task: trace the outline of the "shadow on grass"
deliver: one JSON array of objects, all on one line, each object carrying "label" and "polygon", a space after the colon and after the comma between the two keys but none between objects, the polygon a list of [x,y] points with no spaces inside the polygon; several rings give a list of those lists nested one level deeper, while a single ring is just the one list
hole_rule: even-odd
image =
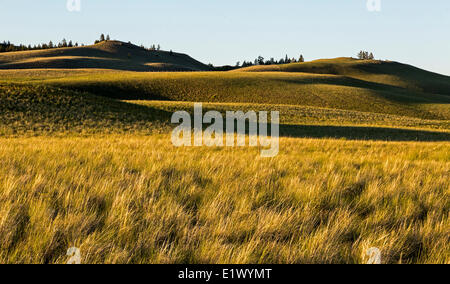
[{"label": "shadow on grass", "polygon": [[[178,125],[170,123],[173,112],[152,107],[123,102],[86,93],[82,93],[56,88],[50,88],[43,86],[12,84],[0,84],[0,126],[4,125],[11,133],[26,132],[36,133],[37,128],[43,133],[47,131],[80,131],[92,129],[109,133],[117,130],[124,131],[149,131],[153,129],[172,130]],[[280,137],[319,138],[330,138],[354,140],[403,141],[450,141],[450,133],[433,131],[380,127],[347,126],[307,125],[294,125],[280,124]],[[249,129],[248,120],[245,129]]]},{"label": "shadow on grass", "polygon": [[335,78],[324,77],[301,79],[296,78],[290,79],[277,79],[277,81],[291,84],[306,85],[324,84],[326,85],[350,87],[359,88],[374,91],[374,95],[380,96],[388,100],[401,103],[435,103],[450,104],[450,97],[443,95],[424,93],[386,84],[367,81],[349,77],[340,76]]},{"label": "shadow on grass", "polygon": [[56,88],[49,88],[44,86],[20,84],[0,84],[0,132],[3,128],[4,135],[40,134],[53,133],[87,133],[91,132],[100,133],[109,133],[131,131],[143,131],[147,133],[152,130],[165,128],[170,121],[172,113],[159,109],[123,102],[86,93],[72,91]]},{"label": "shadow on grass", "polygon": [[[305,125],[279,124],[279,133],[280,137],[304,138],[326,138],[337,139],[377,141],[392,141],[405,142],[409,141],[414,142],[450,142],[450,132],[441,132],[430,130],[419,130],[400,128],[369,126],[351,126],[317,125]],[[171,124],[170,121],[171,112],[163,112],[163,115],[159,114],[159,117],[168,119],[166,125],[171,125],[172,130],[180,124]],[[247,119],[244,133],[238,132],[236,120],[234,127],[234,133],[244,134],[249,135],[249,123]],[[156,109],[152,109],[142,105],[143,109],[148,108],[146,112],[160,111]],[[226,123],[224,123],[223,133],[227,134]],[[203,124],[203,130],[210,126],[210,124]],[[268,133],[271,134],[271,127],[269,123],[268,128]],[[193,129],[193,124],[190,128]],[[185,110],[189,112],[191,110]]]},{"label": "shadow on grass", "polygon": [[427,142],[450,141],[450,133],[428,131],[424,130],[400,129],[396,128],[376,127],[352,126],[333,126],[311,125],[280,125],[280,137],[313,138],[329,138],[355,140],[395,141],[416,141]]},{"label": "shadow on grass", "polygon": [[141,62],[137,60],[106,58],[57,58],[50,61],[40,61],[17,63],[4,63],[0,62],[0,70],[21,69],[44,69],[48,68],[55,69],[107,69],[121,71],[150,72],[159,72],[163,71],[170,72],[181,72],[190,71],[194,72],[199,70],[182,66],[178,66],[173,63],[167,63],[167,66],[163,69],[151,66],[145,64],[158,63],[160,62]]}]

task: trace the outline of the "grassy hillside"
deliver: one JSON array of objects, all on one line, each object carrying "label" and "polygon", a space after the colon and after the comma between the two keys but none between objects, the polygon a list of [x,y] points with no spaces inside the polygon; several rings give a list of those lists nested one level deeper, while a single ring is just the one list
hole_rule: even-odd
[{"label": "grassy hillside", "polygon": [[325,59],[302,63],[296,63],[281,65],[255,66],[235,70],[241,72],[267,72],[271,71],[292,72],[299,72],[319,74],[326,74],[341,75],[370,82],[404,88],[409,90],[446,95],[450,95],[450,77],[426,71],[413,66],[389,61],[366,60],[362,61],[351,58],[338,58],[334,59]]},{"label": "grassy hillside", "polygon": [[[66,263],[68,247],[80,247],[82,263],[365,263],[367,248],[380,247],[383,263],[450,263],[448,237],[450,172],[450,97],[342,75],[284,72],[198,72],[152,73],[102,70],[38,69],[34,70],[0,70],[0,263]],[[203,102],[205,110],[255,110],[280,111],[280,154],[273,158],[260,158],[261,147],[174,147],[171,142],[171,114],[178,110],[194,111],[192,101]]]},{"label": "grassy hillside", "polygon": [[141,71],[201,71],[210,70],[209,67],[184,54],[174,53],[163,51],[149,51],[129,43],[125,43],[117,41],[105,41],[95,45],[83,47],[62,48],[43,50],[4,53],[0,53],[0,69],[26,69],[49,68],[67,68],[71,69],[80,68],[91,68],[120,70]]},{"label": "grassy hillside", "polygon": [[[19,83],[0,83],[0,104],[2,108],[0,115],[0,136],[17,137],[43,135],[55,135],[59,136],[70,135],[117,134],[148,134],[167,132],[170,128],[170,117],[173,112],[179,110],[193,111],[193,103],[188,103],[164,101],[120,101],[95,95],[90,93],[49,86]],[[281,117],[280,126],[281,136],[289,137],[341,138],[363,140],[403,141],[450,141],[450,120],[433,120],[375,113],[300,106],[264,104],[222,103],[207,103],[203,105],[206,110],[218,110],[224,114],[228,110],[279,111]]]},{"label": "grassy hillside", "polygon": [[0,71],[0,82],[31,84],[36,84],[84,92],[106,97],[124,100],[155,100],[244,103],[299,105],[406,116],[427,119],[441,119],[450,120],[449,96],[417,92],[397,87],[365,81],[344,76],[315,74],[276,72],[241,72],[155,73],[132,72],[64,70],[42,71],[31,71],[27,70],[19,71]]},{"label": "grassy hillside", "polygon": [[4,84],[0,83],[0,136],[15,137],[46,135],[56,135],[61,136],[71,134],[80,134],[85,135],[99,133],[103,134],[114,133],[128,133],[137,131],[148,134],[157,132],[170,121],[170,115],[166,112],[148,107],[144,107],[108,99],[90,94],[42,86],[37,86]]}]

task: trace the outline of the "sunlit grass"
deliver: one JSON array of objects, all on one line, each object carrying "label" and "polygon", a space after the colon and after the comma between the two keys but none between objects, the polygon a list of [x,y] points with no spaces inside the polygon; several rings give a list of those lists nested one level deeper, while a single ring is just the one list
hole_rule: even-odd
[{"label": "sunlit grass", "polygon": [[[450,127],[448,117],[448,105],[439,94],[424,100],[424,93],[407,102],[404,92],[388,93],[347,85],[355,82],[340,76],[266,73],[139,73],[92,70],[25,70],[21,71],[0,71],[0,263],[66,263],[68,247],[80,247],[83,263],[364,263],[367,259],[365,253],[369,247],[381,248],[383,263],[449,263]],[[170,115],[177,110],[193,111],[193,101],[204,101],[204,110],[280,111],[281,123],[280,153],[276,158],[260,158],[260,148],[174,148],[170,138]],[[149,98],[159,98],[173,101],[142,101]]]},{"label": "sunlit grass", "polygon": [[362,263],[366,261],[365,249],[375,246],[381,249],[384,263],[449,263],[448,215],[449,209],[450,143],[394,143],[281,138],[280,155],[272,159],[262,159],[257,148],[173,148],[168,135],[139,136],[115,135],[102,138],[36,138],[0,139],[0,263],[65,263],[65,251],[72,246],[81,247],[83,263]]},{"label": "sunlit grass", "polygon": [[[156,100],[185,101],[235,103],[281,104],[320,107],[404,116],[428,119],[450,119],[446,110],[450,97],[441,95],[416,92],[391,86],[374,83],[343,76],[314,74],[279,72],[265,72],[261,73],[241,72],[166,72],[157,73],[104,71],[87,70],[83,71],[77,70],[72,73],[63,70],[59,73],[51,70],[48,74],[38,71],[1,71],[0,82],[15,83],[29,83],[78,91],[113,98],[125,100]],[[434,104],[434,109],[426,108],[428,104]]]}]

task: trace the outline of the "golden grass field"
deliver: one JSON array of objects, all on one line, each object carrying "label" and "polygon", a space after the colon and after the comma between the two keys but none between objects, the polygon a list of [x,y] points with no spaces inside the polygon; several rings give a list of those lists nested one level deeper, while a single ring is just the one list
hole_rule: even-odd
[{"label": "golden grass field", "polygon": [[102,137],[32,138],[0,139],[0,162],[1,166],[0,263],[63,263],[68,260],[65,254],[68,247],[77,246],[82,250],[82,263],[364,263],[367,259],[364,254],[369,247],[380,247],[385,263],[448,263],[449,241],[449,143],[379,142],[281,138],[280,155],[272,159],[260,158],[258,149],[249,148],[173,148],[167,135],[138,136],[132,135],[107,135]]},{"label": "golden grass field", "polygon": [[[288,72],[253,72],[149,73],[90,69],[70,70],[64,69],[0,70],[0,263],[66,263],[68,247],[80,247],[82,263],[367,263],[366,249],[377,246],[381,251],[383,263],[450,263],[450,97],[447,92],[448,78],[430,76],[420,82],[393,74],[383,83],[375,82],[381,78],[379,72],[355,75],[350,67],[345,74],[331,74],[342,67],[335,67],[327,74]],[[273,158],[260,158],[260,147],[195,147],[177,148],[171,145],[171,114],[177,110],[193,111],[193,102],[204,102],[205,110],[280,110],[280,154]]]}]

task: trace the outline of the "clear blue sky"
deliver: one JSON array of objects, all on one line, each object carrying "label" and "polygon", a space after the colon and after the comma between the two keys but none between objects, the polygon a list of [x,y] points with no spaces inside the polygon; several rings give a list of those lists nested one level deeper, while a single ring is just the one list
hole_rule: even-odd
[{"label": "clear blue sky", "polygon": [[245,59],[252,60],[258,56],[281,58],[286,54],[297,58],[302,52],[307,60],[345,56],[355,56],[360,49],[372,50],[377,58],[399,61],[444,74],[450,75],[450,0],[381,0],[382,8],[381,12],[369,12],[366,7],[367,0],[92,0],[81,0],[81,12],[69,12],[66,8],[66,0],[0,0],[0,41],[9,40],[14,43],[33,44],[52,40],[56,42],[64,38],[83,43],[92,43],[102,33],[109,33],[112,38],[144,45],[160,43],[163,49],[186,53],[203,62],[217,65],[234,64]]}]

